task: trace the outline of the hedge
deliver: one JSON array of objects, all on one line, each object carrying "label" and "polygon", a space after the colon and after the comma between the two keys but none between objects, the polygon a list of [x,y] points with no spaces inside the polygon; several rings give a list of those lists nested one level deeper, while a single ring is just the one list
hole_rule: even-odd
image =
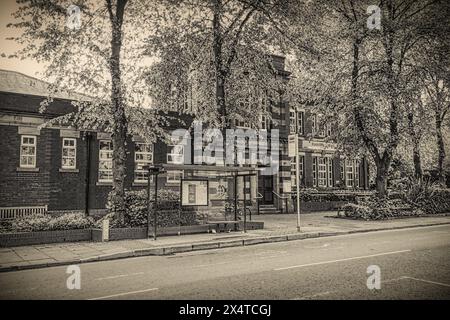
[{"label": "hedge", "polygon": [[[157,218],[157,225],[160,227],[166,227],[192,225],[198,224],[196,212],[192,209],[180,208],[179,203],[179,193],[169,190],[163,189],[158,191]],[[140,227],[147,226],[148,206],[148,196],[146,190],[138,190],[136,191],[127,191],[125,197],[125,204],[127,209],[125,214],[123,223],[114,218],[114,205],[112,200],[111,193],[108,198],[107,207],[110,213],[105,218],[110,219],[110,228],[127,227]],[[151,192],[150,197],[152,206],[149,223],[153,226],[154,222],[153,204],[154,194],[155,193]],[[101,226],[101,220],[97,222],[97,226]]]},{"label": "hedge", "polygon": [[72,213],[68,214],[64,214],[59,216],[55,216],[39,214],[34,215],[3,222],[0,231],[1,233],[10,232],[22,232],[45,231],[70,230],[79,229],[86,229],[94,226],[94,221],[91,217],[87,217],[81,213]]}]

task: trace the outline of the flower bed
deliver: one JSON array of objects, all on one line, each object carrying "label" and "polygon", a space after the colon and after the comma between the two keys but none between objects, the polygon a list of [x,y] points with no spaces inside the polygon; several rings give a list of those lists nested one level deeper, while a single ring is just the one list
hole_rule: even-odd
[{"label": "flower bed", "polygon": [[0,247],[8,247],[30,245],[68,242],[87,241],[91,241],[91,228],[87,229],[63,230],[44,231],[26,232],[22,232],[0,233]]}]

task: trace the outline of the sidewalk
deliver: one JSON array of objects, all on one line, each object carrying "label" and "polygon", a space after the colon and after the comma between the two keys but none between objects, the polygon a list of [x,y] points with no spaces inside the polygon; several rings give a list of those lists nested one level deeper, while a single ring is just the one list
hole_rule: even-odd
[{"label": "sidewalk", "polygon": [[450,224],[450,215],[398,219],[386,221],[364,221],[335,218],[336,212],[318,212],[301,215],[301,232],[297,233],[296,226],[297,215],[293,214],[285,214],[253,216],[253,221],[263,221],[265,225],[264,230],[251,230],[246,233],[240,232],[213,234],[204,234],[160,237],[157,241],[149,239],[114,241],[101,243],[97,242],[84,242],[40,245],[6,248],[0,248],[0,271],[7,271],[73,264],[149,255],[163,255],[182,252],[266,243],[336,235],[372,231],[444,224]]}]

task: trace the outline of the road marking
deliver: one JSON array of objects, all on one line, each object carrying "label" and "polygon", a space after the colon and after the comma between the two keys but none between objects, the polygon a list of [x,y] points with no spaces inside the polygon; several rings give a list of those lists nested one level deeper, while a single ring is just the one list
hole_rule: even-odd
[{"label": "road marking", "polygon": [[99,278],[93,279],[99,281],[104,280],[115,279],[125,277],[131,276],[140,275],[144,274],[144,272],[138,272],[140,273],[125,274],[113,276]]},{"label": "road marking", "polygon": [[134,294],[147,292],[159,290],[159,288],[152,288],[148,289],[135,291],[132,291],[128,292],[120,293],[112,295],[105,296],[93,298],[87,299],[90,300],[99,300],[111,298]]},{"label": "road marking", "polygon": [[412,250],[400,250],[402,251],[397,251],[381,253],[377,254],[362,256],[348,258],[333,260],[307,264],[290,266],[288,267],[284,267],[273,269],[275,271],[279,271],[297,268],[299,268],[318,265],[328,264],[346,261],[376,257],[380,256],[396,254],[401,253],[409,252]]},{"label": "road marking", "polygon": [[335,292],[338,292],[336,291],[325,291],[327,292],[316,293],[318,294],[308,295],[304,296],[290,299],[291,300],[303,300],[318,297],[325,296]]},{"label": "road marking", "polygon": [[207,267],[220,265],[232,263],[229,261],[225,261],[223,262],[209,264],[193,265],[192,268],[196,268]]},{"label": "road marking", "polygon": [[450,284],[447,284],[433,281],[422,279],[406,276],[401,277],[404,279],[409,279],[421,282],[433,284],[439,285],[441,286],[450,287]]},{"label": "road marking", "polygon": [[305,245],[304,248],[311,249],[318,249],[325,248],[331,245],[329,243],[325,243],[325,244],[317,246],[309,246]]}]

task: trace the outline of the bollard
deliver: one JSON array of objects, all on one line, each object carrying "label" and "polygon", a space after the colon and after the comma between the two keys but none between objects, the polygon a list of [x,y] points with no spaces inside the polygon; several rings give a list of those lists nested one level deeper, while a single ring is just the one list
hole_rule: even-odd
[{"label": "bollard", "polygon": [[108,241],[109,239],[109,219],[104,219],[102,222],[102,242]]}]

